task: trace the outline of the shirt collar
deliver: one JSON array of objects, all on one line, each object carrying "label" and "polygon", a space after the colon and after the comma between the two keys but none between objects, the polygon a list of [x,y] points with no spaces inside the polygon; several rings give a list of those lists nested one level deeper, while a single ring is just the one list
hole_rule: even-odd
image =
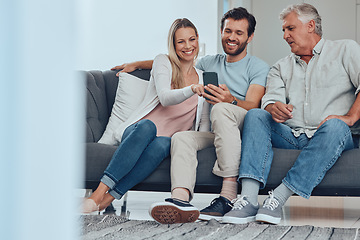
[{"label": "shirt collar", "polygon": [[[312,51],[314,55],[320,55],[321,52],[323,48],[325,41],[322,37],[321,39],[315,46]],[[302,60],[300,58],[300,56],[293,54],[295,57],[296,61],[300,62],[298,61]]]},{"label": "shirt collar", "polygon": [[224,53],[225,58],[225,63],[228,64],[235,64],[241,61],[243,62],[248,60],[245,60],[251,57],[251,55],[247,52],[246,51],[246,56],[239,60],[240,61],[233,62],[229,62],[226,60],[227,58],[227,54]]},{"label": "shirt collar", "polygon": [[322,38],[321,39],[315,46],[313,50],[313,53],[314,55],[317,54],[319,55],[321,52],[323,48],[325,40]]}]

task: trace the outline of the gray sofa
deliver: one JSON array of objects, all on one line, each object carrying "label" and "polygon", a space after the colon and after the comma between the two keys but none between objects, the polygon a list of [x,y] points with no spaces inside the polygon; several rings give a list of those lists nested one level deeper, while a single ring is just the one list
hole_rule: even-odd
[{"label": "gray sofa", "polygon": [[[83,73],[86,79],[87,93],[86,110],[86,135],[85,188],[90,189],[95,189],[116,148],[117,147],[113,146],[97,143],[104,131],[110,115],[114,101],[117,87],[118,79],[115,75],[116,71],[106,70],[108,71],[84,71]],[[324,196],[360,196],[360,149],[356,149],[344,152],[335,165],[329,171],[321,183],[313,190],[313,195]],[[219,193],[221,186],[221,178],[216,176],[211,172],[216,156],[214,146],[198,152],[198,158],[199,162],[197,172],[197,180],[195,192],[202,193]],[[274,158],[270,174],[266,188],[261,190],[260,194],[265,194],[279,184],[293,164],[300,151],[296,150],[274,149]],[[141,183],[134,187],[133,190],[156,191],[162,191],[166,192],[170,191],[170,159],[168,156],[152,174]],[[148,81],[150,74],[150,70],[135,70],[132,74]]]}]

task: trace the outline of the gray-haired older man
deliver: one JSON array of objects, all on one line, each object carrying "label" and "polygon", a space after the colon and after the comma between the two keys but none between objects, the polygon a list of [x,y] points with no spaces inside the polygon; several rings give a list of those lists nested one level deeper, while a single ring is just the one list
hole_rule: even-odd
[{"label": "gray-haired older man", "polygon": [[[281,209],[289,197],[294,193],[305,198],[309,198],[313,190],[322,180],[326,173],[337,160],[342,152],[359,146],[360,122],[360,61],[360,46],[355,41],[349,40],[330,41],[322,38],[321,19],[317,11],[312,5],[306,4],[291,5],[281,13],[280,18],[283,22],[284,38],[291,48],[292,54],[278,61],[270,70],[267,80],[267,89],[262,101],[262,109],[253,109],[248,112],[244,122],[241,160],[238,180],[242,185],[241,195],[234,204],[233,209],[223,217],[223,222],[236,223],[246,223],[254,220],[278,224],[281,219]],[[296,161],[280,184],[264,202],[263,206],[259,210],[258,197],[258,191],[266,185],[273,157],[272,147],[302,150]]]}]

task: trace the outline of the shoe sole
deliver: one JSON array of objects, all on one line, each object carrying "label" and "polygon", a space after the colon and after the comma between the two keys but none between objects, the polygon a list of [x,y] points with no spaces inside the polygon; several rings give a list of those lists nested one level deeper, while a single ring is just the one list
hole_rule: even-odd
[{"label": "shoe sole", "polygon": [[281,218],[274,217],[269,215],[263,214],[257,214],[256,217],[256,221],[268,223],[273,224],[279,224],[281,220]]},{"label": "shoe sole", "polygon": [[210,221],[208,220],[214,219],[218,221],[220,221],[224,218],[221,216],[217,216],[202,214],[200,213],[198,220],[199,218],[199,220]]},{"label": "shoe sole", "polygon": [[244,218],[232,217],[228,216],[224,216],[222,220],[222,223],[240,224],[245,224],[250,222],[254,222],[256,219],[256,217],[255,216]]},{"label": "shoe sole", "polygon": [[150,208],[149,212],[152,218],[158,222],[162,224],[166,224],[183,223],[195,222],[198,218],[200,214],[198,210],[194,207],[186,207],[182,208],[174,204],[170,203],[164,203],[158,204],[154,203]]}]

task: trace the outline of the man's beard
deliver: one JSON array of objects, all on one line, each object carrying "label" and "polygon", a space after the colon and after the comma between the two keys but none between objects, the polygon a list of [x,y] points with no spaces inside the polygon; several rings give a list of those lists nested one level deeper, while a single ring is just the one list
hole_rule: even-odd
[{"label": "man's beard", "polygon": [[247,39],[245,42],[241,43],[241,44],[238,49],[234,52],[227,51],[226,49],[227,49],[225,45],[227,44],[224,40],[223,42],[223,48],[226,54],[227,54],[231,56],[236,56],[242,53],[243,52],[247,45]]}]

